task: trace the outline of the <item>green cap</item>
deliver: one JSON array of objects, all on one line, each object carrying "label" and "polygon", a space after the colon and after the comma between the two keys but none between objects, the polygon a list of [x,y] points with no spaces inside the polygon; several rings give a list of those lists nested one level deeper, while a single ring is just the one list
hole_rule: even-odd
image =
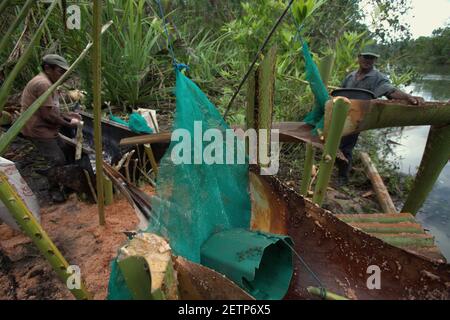
[{"label": "green cap", "polygon": [[364,48],[361,50],[360,55],[365,55],[372,56],[377,58],[381,57],[380,56],[377,52],[376,48],[372,46],[368,46]]},{"label": "green cap", "polygon": [[50,65],[56,65],[67,71],[69,69],[69,65],[68,63],[63,57],[56,54],[48,54],[43,57],[43,62]]}]

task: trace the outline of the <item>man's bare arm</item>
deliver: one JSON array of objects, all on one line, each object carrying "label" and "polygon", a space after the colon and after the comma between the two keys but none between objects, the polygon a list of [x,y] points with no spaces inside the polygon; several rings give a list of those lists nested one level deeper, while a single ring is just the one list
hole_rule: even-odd
[{"label": "man's bare arm", "polygon": [[416,97],[408,94],[400,90],[397,89],[391,93],[387,96],[389,99],[402,100],[407,102],[413,105],[420,105],[424,103],[424,99],[421,97]]}]

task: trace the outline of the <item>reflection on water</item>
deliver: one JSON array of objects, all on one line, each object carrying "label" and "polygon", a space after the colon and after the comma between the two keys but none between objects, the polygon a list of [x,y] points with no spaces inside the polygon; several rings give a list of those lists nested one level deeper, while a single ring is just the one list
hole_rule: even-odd
[{"label": "reflection on water", "polygon": [[[450,163],[447,163],[427,200],[417,216],[417,220],[428,230],[434,235],[437,243],[445,257],[450,263]],[[408,127],[394,134],[392,140],[401,144],[393,146],[394,153],[400,158],[400,169],[403,173],[415,175],[420,164],[430,127]],[[406,88],[406,92],[411,92],[415,95],[424,97],[427,101],[431,100],[450,101],[450,75],[427,74],[419,81]]]},{"label": "reflection on water", "polygon": [[419,95],[425,98],[425,100],[446,101],[450,99],[450,95],[449,91],[450,87],[450,75],[429,74],[424,76],[421,80],[414,83],[406,88],[407,92],[413,92],[413,94]]}]

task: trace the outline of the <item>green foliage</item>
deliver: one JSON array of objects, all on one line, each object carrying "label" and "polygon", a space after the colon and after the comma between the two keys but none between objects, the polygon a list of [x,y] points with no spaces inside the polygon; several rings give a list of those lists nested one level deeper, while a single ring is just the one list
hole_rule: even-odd
[{"label": "green foliage", "polygon": [[373,43],[373,40],[367,40],[367,32],[362,32],[358,33],[349,31],[344,33],[337,42],[336,47],[336,58],[335,67],[333,73],[332,84],[339,86],[347,74],[352,71],[357,69],[358,65],[356,57],[360,50],[366,46]]},{"label": "green foliage", "polygon": [[317,9],[326,2],[328,1],[326,0],[318,0],[320,1],[312,0],[296,0],[293,5],[292,7],[292,11],[294,18],[297,22],[301,26],[309,16]]}]

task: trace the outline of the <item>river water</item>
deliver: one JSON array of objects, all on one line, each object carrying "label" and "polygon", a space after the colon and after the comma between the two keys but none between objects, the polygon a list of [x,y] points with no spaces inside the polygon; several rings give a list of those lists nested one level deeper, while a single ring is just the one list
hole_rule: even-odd
[{"label": "river water", "polygon": [[[417,215],[417,220],[435,237],[436,243],[448,261],[450,262],[450,162],[448,162],[441,173],[439,178],[423,207]],[[430,127],[426,126],[420,127],[408,127],[392,135],[392,139],[401,145],[393,145],[394,156],[399,162],[401,172],[412,175],[416,174],[421,161],[427,138]],[[427,101],[446,101],[450,100],[450,71],[447,75],[437,74],[427,74],[420,80],[405,88],[405,92],[411,92],[415,95],[422,96]]]}]

